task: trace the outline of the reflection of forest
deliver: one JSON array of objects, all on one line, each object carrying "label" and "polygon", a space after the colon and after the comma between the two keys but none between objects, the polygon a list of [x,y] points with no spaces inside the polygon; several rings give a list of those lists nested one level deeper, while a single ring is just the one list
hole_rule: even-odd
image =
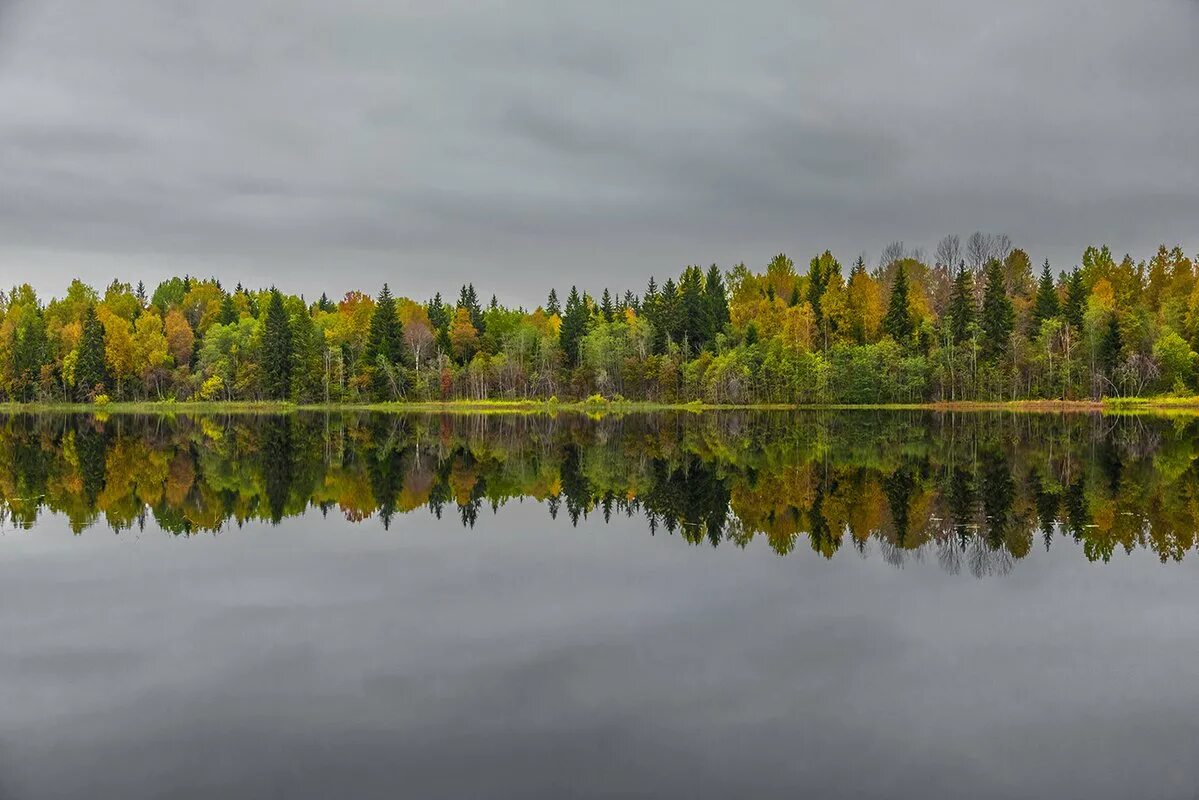
[{"label": "reflection of forest", "polygon": [[948,569],[984,574],[1005,569],[1040,542],[1047,548],[1056,532],[1082,542],[1087,558],[1108,560],[1117,549],[1151,548],[1163,561],[1180,559],[1194,544],[1199,515],[1196,493],[1197,422],[1073,415],[840,412],[656,414],[594,420],[581,416],[414,416],[364,414],[164,417],[8,416],[0,428],[0,494],[7,523],[30,528],[43,507],[66,515],[77,532],[101,520],[115,531],[143,525],[147,514],[170,533],[213,531],[250,519],[280,520],[314,508],[358,521],[377,513],[386,526],[395,514],[426,507],[438,515],[456,512],[465,525],[475,525],[484,507],[496,509],[512,498],[530,497],[545,504],[551,516],[644,515],[652,532],[664,530],[695,543],[746,545],[759,535],[780,555],[793,551],[801,537],[826,558],[847,545],[862,551],[875,546],[895,564],[911,556],[934,556]]}]

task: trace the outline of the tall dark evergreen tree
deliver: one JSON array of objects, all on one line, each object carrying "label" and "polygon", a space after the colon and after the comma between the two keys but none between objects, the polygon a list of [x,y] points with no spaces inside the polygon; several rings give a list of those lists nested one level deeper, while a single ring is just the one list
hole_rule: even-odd
[{"label": "tall dark evergreen tree", "polygon": [[475,288],[472,283],[462,286],[457,307],[467,309],[470,314],[472,324],[481,336],[484,331],[485,325],[483,313],[479,303]]},{"label": "tall dark evergreen tree", "polygon": [[882,322],[882,330],[898,343],[905,346],[909,344],[914,332],[914,325],[911,317],[909,305],[909,286],[905,267],[901,261],[896,270],[887,311]]},{"label": "tall dark evergreen tree", "polygon": [[982,352],[985,360],[996,362],[1009,352],[1015,317],[1012,303],[1006,292],[1006,283],[1002,263],[995,259],[988,263],[986,271],[986,281],[980,318],[980,325],[982,336]]},{"label": "tall dark evergreen tree", "polygon": [[605,288],[601,297],[600,310],[605,322],[612,322],[614,318],[614,307],[609,289]]},{"label": "tall dark evergreen tree", "polygon": [[82,324],[82,333],[78,348],[74,372],[77,401],[88,401],[95,395],[105,393],[108,376],[105,359],[105,334],[103,326],[97,316],[93,305],[89,304],[85,309]]},{"label": "tall dark evergreen tree", "polygon": [[710,310],[704,290],[704,275],[698,266],[687,267],[683,275],[681,285],[681,316],[683,325],[682,336],[691,352],[697,352],[707,347],[713,337],[713,328]]},{"label": "tall dark evergreen tree", "polygon": [[705,279],[704,292],[712,325],[713,335],[724,331],[730,322],[730,312],[725,283],[722,273],[716,264],[711,264]]},{"label": "tall dark evergreen tree", "polygon": [[293,354],[292,335],[290,320],[283,303],[282,294],[272,286],[263,325],[262,348],[262,368],[264,393],[269,400],[283,400],[288,398],[291,387],[291,378]]},{"label": "tall dark evergreen tree", "polygon": [[1067,293],[1064,314],[1067,323],[1077,330],[1081,330],[1083,326],[1087,292],[1081,271],[1076,268],[1071,272],[1067,285]]},{"label": "tall dark evergreen tree", "polygon": [[1058,317],[1060,313],[1060,304],[1049,261],[1045,260],[1033,305],[1029,335],[1033,340],[1039,335],[1042,322]]},{"label": "tall dark evergreen tree", "polygon": [[959,267],[955,277],[949,305],[947,312],[952,340],[957,343],[966,341],[970,335],[969,330],[975,319],[973,275],[962,262]]},{"label": "tall dark evergreen tree", "polygon": [[680,299],[678,289],[672,278],[668,278],[658,294],[655,327],[655,351],[663,354],[666,350],[669,342],[677,343],[681,340],[683,331]]},{"label": "tall dark evergreen tree", "polygon": [[368,337],[363,357],[372,377],[372,393],[377,400],[393,400],[402,389],[401,370],[402,362],[407,351],[404,344],[402,326],[398,316],[396,302],[385,282],[378,296],[370,321]]},{"label": "tall dark evergreen tree", "polygon": [[1110,313],[1100,342],[1098,354],[1099,364],[1104,374],[1110,379],[1114,379],[1115,372],[1119,363],[1123,345],[1123,339],[1116,314]]},{"label": "tall dark evergreen tree", "polygon": [[223,325],[235,324],[239,319],[239,315],[231,295],[225,293],[222,299],[221,308],[218,317],[218,322]]},{"label": "tall dark evergreen tree", "polygon": [[576,287],[572,286],[567,301],[561,327],[559,333],[559,342],[567,363],[571,367],[577,365],[579,357],[579,341],[587,333],[588,318],[589,312]]},{"label": "tall dark evergreen tree", "polygon": [[558,297],[555,289],[551,288],[548,296],[545,310],[547,315],[557,315],[561,318],[561,310]]}]

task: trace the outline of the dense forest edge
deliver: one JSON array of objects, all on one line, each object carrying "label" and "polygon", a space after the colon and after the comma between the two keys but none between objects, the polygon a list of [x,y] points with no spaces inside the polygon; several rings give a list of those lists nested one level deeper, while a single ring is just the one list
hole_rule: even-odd
[{"label": "dense forest edge", "polygon": [[462,286],[455,302],[394,296],[386,283],[375,297],[355,290],[336,302],[323,295],[315,302],[277,289],[226,288],[215,278],[171,277],[152,290],[114,279],[102,292],[75,279],[62,297],[43,302],[29,283],[0,294],[0,395],[11,408],[65,408],[84,403],[119,410],[159,410],[172,407],[327,408],[332,407],[616,411],[623,409],[829,406],[1022,407],[1073,410],[1199,407],[1199,284],[1195,260],[1163,245],[1148,260],[1116,259],[1108,247],[1087,247],[1078,266],[1058,271],[1046,260],[1036,274],[1031,257],[1003,235],[942,238],[931,258],[895,242],[870,269],[861,255],[847,269],[828,250],[813,258],[803,273],[782,253],[762,270],[691,266],[660,284],[651,276],[643,292],[604,290],[596,296],[572,286],[561,303],[556,288],[534,309],[481,302],[473,283]]}]

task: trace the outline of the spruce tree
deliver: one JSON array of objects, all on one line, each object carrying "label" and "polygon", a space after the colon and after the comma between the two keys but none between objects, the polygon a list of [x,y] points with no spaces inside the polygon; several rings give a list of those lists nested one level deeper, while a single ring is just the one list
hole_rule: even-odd
[{"label": "spruce tree", "polygon": [[992,362],[998,361],[1008,352],[1014,325],[1014,309],[1012,303],[1005,290],[1005,278],[1002,263],[994,259],[987,266],[985,287],[980,319],[980,325],[982,333],[982,351],[985,359]]},{"label": "spruce tree", "polygon": [[713,335],[722,332],[730,324],[730,312],[725,283],[720,270],[716,264],[712,264],[706,275],[704,290],[712,325]]},{"label": "spruce tree", "polygon": [[1067,294],[1064,312],[1065,320],[1076,330],[1080,331],[1083,327],[1086,302],[1086,290],[1081,272],[1076,267],[1070,275],[1067,285]]},{"label": "spruce tree", "polygon": [[283,303],[282,295],[276,288],[272,287],[263,325],[262,364],[263,386],[266,397],[272,400],[283,400],[288,398],[291,387],[292,361],[293,357],[292,334],[289,317]]},{"label": "spruce tree", "polygon": [[371,371],[373,396],[378,400],[394,399],[395,391],[399,389],[397,371],[406,352],[402,334],[402,324],[398,318],[396,302],[385,282],[379,295],[370,319],[367,343],[363,353],[364,365]]},{"label": "spruce tree", "polygon": [[610,292],[607,287],[603,291],[600,308],[603,318],[605,322],[612,322],[614,317],[614,309]]},{"label": "spruce tree", "polygon": [[78,346],[74,374],[77,399],[82,402],[88,401],[95,395],[104,393],[107,380],[107,370],[105,360],[105,335],[103,327],[95,312],[94,305],[90,304],[85,308],[82,324],[82,335]]},{"label": "spruce tree", "polygon": [[947,312],[952,340],[956,343],[964,342],[970,335],[969,330],[974,321],[975,315],[973,277],[971,272],[967,270],[963,262],[959,267],[954,282],[949,307]]},{"label": "spruce tree", "polygon": [[681,287],[681,313],[682,327],[681,338],[685,339],[690,350],[695,353],[706,347],[713,337],[713,329],[709,306],[704,293],[704,277],[700,268],[692,266],[687,268],[683,275]]},{"label": "spruce tree", "polygon": [[1100,342],[1098,357],[1102,371],[1109,379],[1113,379],[1115,371],[1119,363],[1123,343],[1116,313],[1111,313],[1108,318],[1107,324]]},{"label": "spruce tree", "polygon": [[239,315],[231,295],[225,294],[222,299],[221,308],[218,317],[218,322],[223,325],[228,325],[236,323],[239,319]]},{"label": "spruce tree", "polygon": [[577,365],[579,357],[579,341],[587,333],[588,315],[588,309],[580,296],[576,287],[572,286],[566,303],[565,312],[559,334],[560,344],[568,365],[572,367]]},{"label": "spruce tree", "polygon": [[1049,262],[1047,259],[1043,266],[1032,310],[1031,327],[1029,333],[1030,339],[1036,339],[1040,332],[1041,325],[1044,321],[1056,318],[1060,313],[1060,305]]},{"label": "spruce tree", "polygon": [[551,288],[548,296],[545,310],[547,315],[556,315],[561,316],[561,310],[557,294],[555,289]]},{"label": "spruce tree", "polygon": [[896,270],[887,312],[882,322],[883,331],[898,343],[905,346],[909,344],[914,331],[914,327],[909,308],[909,289],[905,266],[901,262]]}]

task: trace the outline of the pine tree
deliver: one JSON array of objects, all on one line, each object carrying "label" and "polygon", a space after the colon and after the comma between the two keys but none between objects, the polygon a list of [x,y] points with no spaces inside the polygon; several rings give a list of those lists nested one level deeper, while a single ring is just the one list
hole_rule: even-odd
[{"label": "pine tree", "polygon": [[103,326],[96,314],[94,306],[89,303],[84,312],[81,338],[78,346],[74,374],[77,399],[82,402],[89,401],[95,394],[104,394],[107,381],[107,372],[105,360],[105,335]]},{"label": "pine tree", "polygon": [[963,262],[959,267],[955,278],[947,314],[949,319],[950,332],[954,343],[966,342],[970,335],[969,330],[975,318],[973,277],[971,272],[967,270]]},{"label": "pine tree", "polygon": [[1081,272],[1077,268],[1072,271],[1067,284],[1067,296],[1064,311],[1065,320],[1076,330],[1081,330],[1083,326],[1086,303],[1086,290]]},{"label": "pine tree", "polygon": [[482,310],[479,304],[475,288],[471,282],[461,288],[457,307],[467,309],[470,315],[472,324],[481,335],[483,333],[485,324]]},{"label": "pine tree", "polygon": [[579,342],[587,331],[588,318],[589,312],[578,292],[576,287],[572,286],[567,301],[564,315],[559,333],[560,345],[568,365],[572,367],[577,365],[579,357]]},{"label": "pine tree", "polygon": [[547,315],[557,315],[561,318],[561,310],[557,294],[555,289],[551,288],[548,296],[545,310]]},{"label": "pine tree", "polygon": [[262,363],[263,386],[266,397],[273,400],[283,400],[288,398],[291,387],[292,360],[293,356],[292,335],[289,317],[283,303],[282,294],[272,286],[263,326]]},{"label": "pine tree", "polygon": [[901,262],[896,269],[887,313],[882,322],[883,331],[898,343],[905,346],[909,344],[914,331],[914,327],[909,308],[909,289],[905,266]]},{"label": "pine tree", "polygon": [[1060,313],[1060,305],[1049,262],[1047,259],[1043,266],[1032,310],[1031,327],[1029,333],[1030,339],[1036,339],[1040,332],[1041,325],[1044,321],[1056,318]]},{"label": "pine tree", "polygon": [[692,266],[687,268],[683,274],[681,286],[681,303],[682,337],[686,340],[688,348],[693,352],[697,352],[707,346],[713,337],[713,328],[710,310],[704,291],[704,277],[700,268]]},{"label": "pine tree", "polygon": [[1100,365],[1104,374],[1110,379],[1114,378],[1114,374],[1119,362],[1123,343],[1116,313],[1110,313],[1103,336],[1100,342],[1098,356]]},{"label": "pine tree", "polygon": [[982,333],[982,350],[984,359],[993,362],[997,361],[1008,352],[1014,325],[1014,309],[1012,303],[1005,290],[1005,277],[1002,263],[993,259],[988,265],[986,271],[986,282],[980,318],[980,325]]},{"label": "pine tree", "polygon": [[385,282],[379,295],[370,319],[367,343],[363,354],[364,366],[370,371],[373,397],[378,400],[394,399],[400,389],[398,371],[406,352],[402,332],[402,326],[397,313],[397,304]]},{"label": "pine tree", "polygon": [[666,352],[668,343],[681,341],[682,332],[680,301],[677,287],[673,279],[668,278],[658,294],[656,305],[655,336],[655,352],[660,353]]},{"label": "pine tree", "polygon": [[223,325],[235,324],[239,319],[239,315],[231,295],[225,294],[222,299],[221,308],[218,317],[218,322]]},{"label": "pine tree", "polygon": [[605,322],[612,322],[614,317],[614,309],[610,292],[607,287],[603,291],[600,308],[603,318]]},{"label": "pine tree", "polygon": [[716,264],[712,264],[706,275],[704,290],[714,335],[723,331],[730,324],[730,312],[725,283],[720,270]]}]

